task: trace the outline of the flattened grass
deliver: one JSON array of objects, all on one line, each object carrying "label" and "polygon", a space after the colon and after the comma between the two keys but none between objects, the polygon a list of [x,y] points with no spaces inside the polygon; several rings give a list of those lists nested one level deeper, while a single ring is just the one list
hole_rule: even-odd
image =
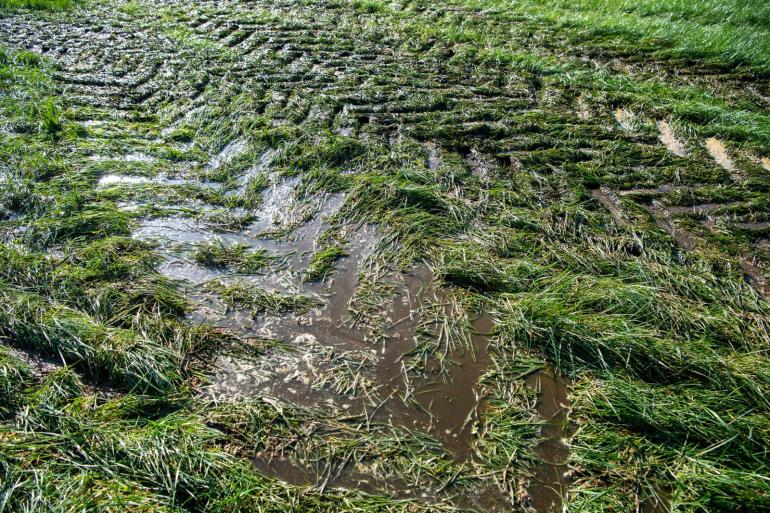
[{"label": "flattened grass", "polygon": [[0,8],[16,9],[21,8],[40,10],[50,10],[54,11],[59,10],[68,9],[81,2],[81,0],[0,0]]},{"label": "flattened grass", "polygon": [[266,250],[262,250],[250,251],[248,246],[242,244],[226,245],[220,241],[197,246],[194,256],[194,260],[200,264],[208,267],[221,269],[228,268],[240,273],[256,273],[262,271],[274,261],[276,258],[268,256]]},{"label": "flattened grass", "polygon": [[[2,126],[11,136],[0,142],[0,158],[11,170],[0,183],[4,243],[0,255],[0,332],[6,343],[37,349],[69,365],[38,382],[12,352],[0,353],[1,460],[11,487],[3,498],[11,509],[85,510],[114,507],[152,511],[331,510],[421,510],[419,504],[346,492],[320,493],[279,483],[256,474],[247,463],[257,448],[335,467],[353,462],[373,469],[377,478],[404,478],[414,487],[475,486],[472,471],[458,467],[434,439],[360,419],[344,420],[264,402],[210,405],[190,399],[213,348],[227,335],[182,324],[187,305],[173,285],[155,273],[156,251],[129,238],[135,217],[116,206],[116,201],[208,202],[219,206],[257,208],[271,172],[303,177],[299,194],[346,192],[340,219],[378,224],[384,240],[362,286],[373,292],[357,314],[378,323],[379,291],[393,291],[377,277],[426,259],[437,265],[438,275],[475,305],[483,304],[498,321],[492,345],[493,367],[482,379],[488,402],[480,432],[474,432],[475,472],[491,477],[508,496],[517,496],[538,435],[522,376],[549,363],[578,380],[571,459],[576,475],[567,505],[571,511],[633,511],[662,494],[680,511],[767,510],[768,306],[745,282],[738,267],[714,250],[687,254],[630,198],[620,205],[631,226],[617,225],[585,188],[707,184],[696,193],[670,197],[676,202],[751,197],[760,211],[766,184],[759,172],[743,187],[696,151],[690,161],[672,157],[658,142],[654,120],[665,118],[690,139],[721,135],[735,149],[759,152],[770,142],[768,114],[747,91],[734,90],[724,99],[707,77],[691,84],[633,66],[653,62],[670,73],[683,63],[703,71],[724,70],[727,90],[741,77],[752,87],[769,72],[762,4],[700,2],[517,2],[462,0],[450,6],[413,2],[403,9],[373,0],[334,7],[327,43],[341,56],[367,49],[342,75],[318,62],[324,94],[273,94],[295,82],[312,87],[298,58],[296,75],[288,64],[293,46],[260,54],[266,75],[229,74],[229,67],[242,64],[236,50],[190,30],[186,5],[164,10],[163,30],[174,35],[194,71],[183,77],[202,97],[203,110],[187,118],[188,102],[167,107],[186,117],[155,153],[160,161],[190,159],[202,166],[201,174],[226,184],[262,162],[258,155],[268,146],[277,152],[237,198],[201,187],[92,189],[97,175],[118,165],[82,166],[69,144],[89,156],[124,144],[105,137],[82,142],[65,97],[56,96],[44,62],[35,54],[5,52],[0,58]],[[255,314],[303,312],[319,303],[313,298],[223,282],[209,287],[229,305]],[[259,272],[269,257],[243,246],[200,246],[194,257],[200,264],[243,272]],[[153,113],[139,112],[119,120],[130,144],[145,145],[137,134],[158,134]],[[279,13],[256,14],[260,27],[296,28],[308,13],[287,3]],[[334,244],[315,254],[305,279],[322,279],[345,250]],[[216,167],[203,158],[237,140],[244,140],[244,152]],[[628,132],[619,130],[611,114],[617,106],[634,110],[639,117]],[[227,72],[228,80],[201,82],[201,67]],[[244,229],[250,217],[220,219],[221,229]],[[387,66],[369,68],[359,83],[356,70],[389,55]],[[492,163],[482,170],[468,161],[478,152]],[[593,63],[575,60],[589,48]],[[320,3],[311,10],[314,20],[326,10]],[[182,151],[170,144],[195,144],[194,150]],[[631,70],[618,73],[613,58]]]}]

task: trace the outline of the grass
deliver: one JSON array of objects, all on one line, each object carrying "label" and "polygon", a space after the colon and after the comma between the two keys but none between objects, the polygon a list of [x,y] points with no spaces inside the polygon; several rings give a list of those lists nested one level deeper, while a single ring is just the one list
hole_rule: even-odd
[{"label": "grass", "polygon": [[268,255],[265,250],[250,251],[246,245],[238,244],[227,246],[221,243],[212,243],[199,246],[195,251],[194,256],[194,260],[203,266],[214,268],[229,268],[241,273],[256,273],[262,271],[265,267],[269,266],[274,259]]},{"label": "grass", "polygon": [[39,10],[50,10],[54,11],[68,9],[79,3],[79,0],[2,0],[0,3],[0,8],[17,9],[21,8]]},{"label": "grass", "polygon": [[[173,4],[151,14],[140,5],[83,4],[78,23],[99,26],[105,38],[82,38],[66,14],[30,12],[17,16],[15,8],[64,9],[71,2],[8,2],[7,45],[24,29],[30,47],[52,46],[46,56],[10,46],[0,51],[0,363],[0,505],[11,511],[447,511],[490,508],[472,492],[505,504],[500,510],[524,509],[548,420],[539,418],[537,396],[524,382],[532,373],[552,368],[569,379],[569,492],[565,506],[571,512],[652,510],[656,499],[675,512],[768,511],[769,307],[760,283],[770,261],[761,245],[768,231],[737,224],[767,220],[770,180],[761,160],[770,145],[766,79],[770,70],[765,4],[758,2],[456,0],[452,2],[290,2],[275,6]],[[471,311],[494,319],[487,364],[474,388],[480,407],[469,415],[471,459],[460,463],[436,433],[409,424],[418,384],[462,375],[454,356],[472,340]],[[317,308],[321,317],[333,310],[319,297],[345,289],[346,324],[333,319],[318,354],[254,337],[266,321],[301,314]],[[314,370],[289,369],[286,383],[273,383],[285,396],[204,398],[208,383],[219,379],[221,353],[237,358],[241,382],[256,381],[283,349]],[[374,249],[363,257],[350,284],[347,274],[326,280],[354,246],[338,235],[362,223],[376,233]],[[265,188],[290,177],[297,184],[274,232],[263,232]],[[184,229],[146,244],[133,236],[145,221],[158,219],[184,220]],[[288,484],[254,462],[295,465],[315,487]],[[703,146],[708,136],[722,140],[742,179],[717,164]],[[223,277],[202,285],[161,275],[176,265],[196,276],[204,266]],[[667,121],[687,154],[677,157],[659,141],[659,121]],[[318,247],[305,268],[282,250],[298,246]],[[108,175],[143,176],[147,183],[99,184]],[[440,300],[413,308],[431,280]],[[221,307],[227,329],[209,324],[210,307]],[[329,196],[343,199],[338,212],[316,212]],[[295,403],[291,389],[305,386],[312,408]],[[673,207],[718,203],[708,212],[683,212]],[[255,245],[225,243],[229,233],[252,238]],[[616,110],[633,111],[633,122],[618,123]],[[55,41],[64,34],[73,39],[64,53]],[[425,263],[433,278],[409,273]],[[119,34],[139,33],[134,43]]]},{"label": "grass", "polygon": [[339,245],[333,245],[314,253],[312,258],[302,278],[307,281],[318,281],[324,279],[333,272],[334,263],[341,258],[347,256],[345,249]]},{"label": "grass", "polygon": [[211,282],[206,286],[210,291],[214,292],[224,300],[229,306],[249,310],[255,316],[264,312],[279,313],[292,312],[303,313],[320,304],[318,299],[307,296],[278,293],[264,290],[258,287],[245,284],[227,284],[220,282]]}]

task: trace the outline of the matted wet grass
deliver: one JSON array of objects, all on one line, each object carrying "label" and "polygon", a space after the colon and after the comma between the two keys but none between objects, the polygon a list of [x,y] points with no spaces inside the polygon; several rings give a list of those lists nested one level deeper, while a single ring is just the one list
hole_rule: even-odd
[{"label": "matted wet grass", "polygon": [[769,323],[770,117],[766,5],[756,2],[595,1],[311,2],[0,2],[0,511],[398,511],[681,512],[770,510]]}]

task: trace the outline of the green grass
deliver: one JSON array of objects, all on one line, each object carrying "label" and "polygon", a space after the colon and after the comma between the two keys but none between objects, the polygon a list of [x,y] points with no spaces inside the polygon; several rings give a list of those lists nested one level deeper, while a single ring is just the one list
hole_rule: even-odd
[{"label": "green grass", "polygon": [[207,284],[207,289],[217,294],[231,307],[249,310],[255,316],[264,312],[279,313],[292,312],[303,313],[312,308],[320,305],[319,300],[313,297],[294,294],[283,294],[264,290],[254,285],[236,283],[231,284],[215,281]]},{"label": "green grass", "polygon": [[767,42],[768,30],[766,21],[770,15],[766,3],[759,1],[729,1],[705,0],[694,2],[671,0],[646,0],[639,2],[626,1],[612,2],[605,0],[581,0],[575,3],[556,0],[513,2],[502,2],[498,0],[456,2],[483,12],[502,12],[503,18],[514,22],[521,15],[547,27],[549,31],[595,53],[605,51],[611,54],[629,55],[636,50],[667,58],[676,58],[685,61],[699,61],[722,67],[737,65],[748,71],[767,74],[770,69],[770,47]]},{"label": "green grass", "polygon": [[[508,509],[519,508],[536,460],[541,424],[526,375],[551,367],[570,379],[570,512],[645,511],[657,495],[677,513],[770,510],[768,303],[740,263],[756,262],[766,275],[770,260],[756,244],[768,231],[733,227],[736,222],[767,220],[770,180],[758,157],[770,157],[770,121],[765,80],[770,74],[768,6],[758,1],[456,0],[452,2],[350,2],[235,5],[173,4],[151,14],[134,2],[117,8],[88,2],[78,14],[101,25],[103,50],[123,57],[102,67],[112,86],[73,98],[86,84],[65,84],[56,50],[50,59],[19,49],[0,50],[0,352],[0,505],[11,511],[453,511],[458,494],[472,490],[504,496]],[[325,303],[314,295],[268,289],[257,280],[279,277],[307,290],[334,290],[333,269],[351,250],[341,236],[347,223],[375,225],[376,247],[360,264],[348,307],[355,328],[368,330],[360,352],[323,340],[322,374],[304,383],[321,396],[360,399],[377,412],[387,387],[377,380],[376,365],[402,339],[415,342],[395,364],[416,384],[434,369],[450,376],[456,349],[469,346],[471,313],[484,312],[495,320],[487,367],[476,390],[484,403],[470,423],[472,460],[460,464],[433,435],[319,401],[312,409],[276,397],[204,400],[207,383],[218,379],[220,353],[259,366],[293,348],[250,336],[265,318],[304,313]],[[258,473],[250,461],[279,456],[327,477],[348,468],[364,469],[371,482],[394,483],[427,497],[399,500],[386,493],[295,486]],[[395,319],[389,305],[403,300],[401,277],[425,262],[436,277],[437,301]],[[261,235],[264,189],[290,176],[297,180],[284,225]],[[146,219],[184,219],[196,243],[139,242],[131,236]],[[225,277],[200,286],[158,274],[169,259],[215,269]],[[314,252],[306,269],[294,269],[283,249],[307,234],[315,216]],[[165,63],[151,78],[133,53],[121,51],[117,31],[138,33],[148,61]],[[707,136],[722,139],[745,181],[716,165],[702,144]],[[98,185],[100,176],[184,177],[190,183]],[[724,203],[707,214],[677,213],[656,222],[656,207]],[[688,153],[675,156],[657,139],[660,120],[667,120]],[[56,32],[68,15],[24,13],[25,24]],[[231,320],[242,310],[255,318],[230,328],[214,328],[205,321],[211,309]],[[66,8],[71,2],[2,2],[0,7]],[[211,159],[236,140],[244,151],[215,167]],[[217,241],[223,232],[253,237],[258,248]],[[693,237],[692,251],[676,241],[662,220]],[[334,215],[316,212],[329,195],[345,200]],[[618,107],[634,112],[634,122],[623,129],[613,115]],[[56,363],[42,371],[27,363],[27,353]],[[413,390],[401,390],[395,399],[414,404]],[[608,205],[596,191],[600,185],[618,200]],[[174,45],[156,44],[153,33],[171,37]],[[126,159],[131,154],[151,155],[152,163]],[[30,30],[30,46],[49,41]],[[192,28],[208,18],[217,29]],[[413,322],[413,332],[393,334]]]},{"label": "green grass", "polygon": [[0,8],[18,9],[22,8],[38,10],[59,10],[68,9],[77,4],[80,3],[80,0],[0,0]]},{"label": "green grass", "polygon": [[202,265],[213,268],[229,268],[241,273],[257,273],[263,270],[272,263],[275,259],[269,256],[265,250],[250,251],[246,245],[237,244],[228,246],[221,243],[211,243],[199,246],[195,251],[194,256],[195,261]]},{"label": "green grass", "polygon": [[333,245],[314,253],[312,258],[302,278],[307,281],[316,281],[324,279],[333,272],[334,263],[339,259],[348,255],[342,246],[337,245]]}]

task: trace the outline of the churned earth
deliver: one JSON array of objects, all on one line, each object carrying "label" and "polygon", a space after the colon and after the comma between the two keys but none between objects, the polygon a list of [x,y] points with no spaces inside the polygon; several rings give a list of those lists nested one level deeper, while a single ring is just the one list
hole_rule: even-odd
[{"label": "churned earth", "polygon": [[770,48],[770,6],[758,1],[592,0],[311,1],[0,0],[0,511],[109,511],[234,512],[239,511],[770,512]]}]

